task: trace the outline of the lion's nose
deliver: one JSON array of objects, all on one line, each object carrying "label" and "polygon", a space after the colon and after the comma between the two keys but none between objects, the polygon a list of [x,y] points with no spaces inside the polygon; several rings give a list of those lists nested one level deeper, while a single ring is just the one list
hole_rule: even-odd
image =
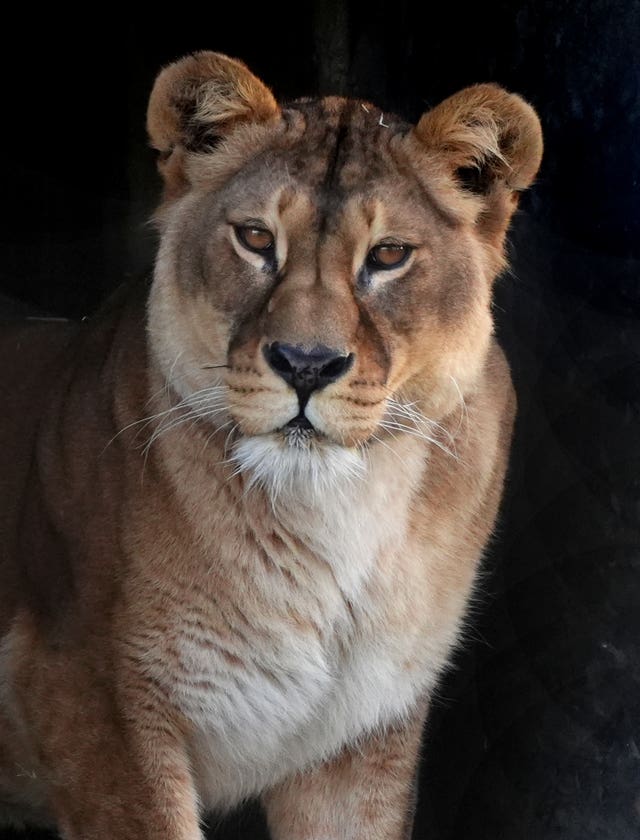
[{"label": "lion's nose", "polygon": [[295,389],[301,399],[306,400],[312,391],[322,388],[337,380],[352,367],[354,356],[353,352],[347,355],[321,345],[308,349],[302,346],[274,342],[264,347],[264,355],[267,362],[276,373]]}]

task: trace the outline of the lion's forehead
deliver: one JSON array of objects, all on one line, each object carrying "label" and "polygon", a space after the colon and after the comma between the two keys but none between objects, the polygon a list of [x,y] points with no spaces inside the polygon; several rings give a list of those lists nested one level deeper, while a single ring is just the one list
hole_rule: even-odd
[{"label": "lion's forehead", "polygon": [[384,115],[376,106],[357,100],[345,100],[331,97],[319,100],[305,100],[284,109],[283,118],[285,129],[281,135],[282,143],[293,152],[292,158],[297,159],[298,171],[306,177],[320,178],[329,186],[337,187],[355,176],[359,170],[363,177],[373,179],[387,173],[393,162],[396,142],[406,134],[410,127],[396,117]]},{"label": "lion's forehead", "polygon": [[365,205],[384,196],[395,198],[398,204],[424,202],[426,196],[420,181],[408,162],[401,142],[407,127],[396,119],[387,124],[385,115],[372,105],[358,101],[331,98],[296,104],[284,109],[282,122],[273,131],[265,145],[258,151],[248,148],[245,162],[225,186],[228,199],[243,204],[269,199],[274,193],[288,189],[311,196],[315,207],[325,208],[328,215],[335,216],[339,209],[355,200]]}]

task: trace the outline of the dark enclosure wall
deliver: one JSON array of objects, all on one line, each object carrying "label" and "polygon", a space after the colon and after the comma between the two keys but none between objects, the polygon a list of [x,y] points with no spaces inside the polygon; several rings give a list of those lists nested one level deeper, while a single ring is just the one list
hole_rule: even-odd
[{"label": "dark enclosure wall", "polygon": [[[545,160],[535,188],[525,197],[510,236],[511,269],[497,284],[495,306],[496,329],[511,363],[519,401],[519,415],[505,504],[469,621],[467,638],[437,696],[425,736],[415,837],[427,840],[630,840],[640,833],[640,1],[524,0],[431,6],[411,0],[318,0],[297,4],[235,4],[223,13],[214,5],[130,14],[100,6],[70,14],[17,9],[3,33],[2,220],[0,227],[0,308],[76,317],[90,313],[120,282],[150,269],[156,243],[148,221],[160,189],[144,130],[146,99],[159,66],[195,49],[215,49],[241,58],[283,98],[320,93],[357,94],[412,120],[444,97],[473,82],[494,81],[523,94],[539,110],[546,139]],[[250,808],[210,829],[210,838],[266,838],[259,813]]]}]

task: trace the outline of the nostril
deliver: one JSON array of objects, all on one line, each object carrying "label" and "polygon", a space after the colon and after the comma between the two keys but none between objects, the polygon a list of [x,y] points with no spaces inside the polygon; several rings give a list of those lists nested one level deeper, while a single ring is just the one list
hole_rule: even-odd
[{"label": "nostril", "polygon": [[268,364],[278,373],[286,375],[292,375],[294,371],[294,368],[280,348],[279,342],[275,342],[265,348],[264,353]]},{"label": "nostril", "polygon": [[333,381],[346,373],[353,363],[354,354],[352,353],[346,356],[338,356],[320,368],[319,372],[321,377],[328,381]]}]

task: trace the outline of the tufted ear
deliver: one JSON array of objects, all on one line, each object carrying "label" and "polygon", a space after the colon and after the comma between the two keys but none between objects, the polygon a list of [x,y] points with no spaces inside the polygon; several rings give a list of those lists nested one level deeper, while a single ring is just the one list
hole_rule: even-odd
[{"label": "tufted ear", "polygon": [[477,222],[490,233],[504,232],[517,202],[517,193],[530,186],[539,168],[543,146],[540,122],[533,108],[519,96],[508,92],[495,84],[480,84],[462,90],[423,115],[415,129],[417,138],[432,151],[438,154],[461,188],[483,198],[483,208]]},{"label": "tufted ear", "polygon": [[188,185],[184,166],[186,154],[190,152],[206,152],[241,122],[262,122],[279,115],[279,108],[271,92],[242,62],[217,53],[204,51],[192,54],[164,68],[157,77],[150,98],[147,114],[147,128],[151,144],[159,153],[158,165],[165,182],[165,197],[170,198],[180,194]]}]

